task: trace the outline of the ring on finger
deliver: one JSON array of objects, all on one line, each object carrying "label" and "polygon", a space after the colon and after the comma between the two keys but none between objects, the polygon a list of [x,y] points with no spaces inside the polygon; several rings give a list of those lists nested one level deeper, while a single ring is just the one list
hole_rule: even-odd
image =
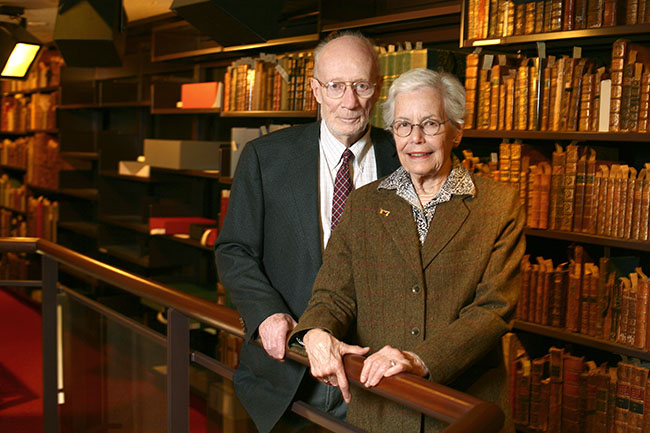
[{"label": "ring on finger", "polygon": [[396,364],[394,360],[390,360],[390,366],[391,368],[396,366]]},{"label": "ring on finger", "polygon": [[324,384],[329,385],[330,383],[328,379],[324,379],[323,382]]}]

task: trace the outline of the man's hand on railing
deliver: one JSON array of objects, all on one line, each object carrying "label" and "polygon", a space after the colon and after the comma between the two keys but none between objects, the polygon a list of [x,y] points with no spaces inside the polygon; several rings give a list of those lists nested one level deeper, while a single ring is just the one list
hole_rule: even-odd
[{"label": "man's hand on railing", "polygon": [[312,329],[304,335],[303,340],[309,360],[311,373],[314,377],[327,385],[339,387],[342,395],[346,403],[350,403],[351,393],[350,395],[349,385],[343,363],[343,356],[347,354],[364,355],[369,351],[369,347],[362,347],[354,345],[349,345],[340,341],[327,332],[320,329]]},{"label": "man's hand on railing", "polygon": [[269,356],[280,361],[284,361],[285,353],[286,341],[290,333],[298,323],[289,315],[284,313],[276,313],[265,319],[258,327],[258,332],[264,349]]}]

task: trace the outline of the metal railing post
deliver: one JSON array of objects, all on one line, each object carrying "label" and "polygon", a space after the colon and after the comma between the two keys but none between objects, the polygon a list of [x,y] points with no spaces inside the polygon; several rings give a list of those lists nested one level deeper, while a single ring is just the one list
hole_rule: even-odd
[{"label": "metal railing post", "polygon": [[55,259],[48,256],[42,256],[42,345],[43,395],[43,417],[45,433],[59,433],[58,400],[58,392],[57,317],[57,298],[58,264]]},{"label": "metal railing post", "polygon": [[189,352],[189,318],[174,308],[168,308],[167,313],[167,419],[168,433],[188,433],[189,429]]}]

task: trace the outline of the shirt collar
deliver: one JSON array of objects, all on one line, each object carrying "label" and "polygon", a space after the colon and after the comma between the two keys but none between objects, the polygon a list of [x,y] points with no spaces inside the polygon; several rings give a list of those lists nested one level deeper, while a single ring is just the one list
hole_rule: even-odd
[{"label": "shirt collar", "polygon": [[[431,201],[438,203],[449,200],[452,195],[464,195],[475,196],[475,185],[468,170],[463,166],[455,155],[452,155],[452,169],[443,186]],[[377,189],[397,190],[398,194],[401,195],[414,192],[414,188],[409,174],[401,165],[397,170],[380,182]]]},{"label": "shirt collar", "polygon": [[[329,167],[334,168],[340,163],[342,155],[346,148],[347,147],[343,144],[331,133],[324,120],[321,121],[320,134],[321,143],[323,148],[325,157]],[[349,147],[354,155],[353,164],[356,167],[362,167],[362,162],[366,156],[371,147],[370,130],[369,126],[363,136]]]}]

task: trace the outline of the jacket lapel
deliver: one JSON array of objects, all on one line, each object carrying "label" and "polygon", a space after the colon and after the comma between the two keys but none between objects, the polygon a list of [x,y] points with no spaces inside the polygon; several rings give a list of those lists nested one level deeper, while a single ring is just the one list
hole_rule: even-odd
[{"label": "jacket lapel", "polygon": [[426,269],[444,247],[448,245],[449,243],[458,232],[468,217],[470,212],[464,201],[465,197],[453,196],[450,201],[439,205],[436,210],[424,244],[422,248],[422,269]]},{"label": "jacket lapel", "polygon": [[[298,242],[306,247],[315,264],[319,267],[322,261],[322,254],[320,222],[318,177],[319,169],[319,123],[317,122],[307,128],[295,147],[294,153],[295,157],[289,160],[286,166],[287,177],[292,180],[290,184],[290,193],[293,200],[289,200],[293,207],[286,210],[289,221],[293,222],[292,228],[285,227],[281,230],[294,230],[294,235],[298,238]],[[284,188],[284,185],[279,185],[278,188]]]},{"label": "jacket lapel", "polygon": [[395,249],[400,252],[404,260],[412,269],[418,278],[422,276],[422,269],[419,243],[411,206],[405,201],[399,197],[392,191],[386,191],[385,197],[381,202],[377,211],[380,215],[380,219],[391,237],[396,247]]}]

